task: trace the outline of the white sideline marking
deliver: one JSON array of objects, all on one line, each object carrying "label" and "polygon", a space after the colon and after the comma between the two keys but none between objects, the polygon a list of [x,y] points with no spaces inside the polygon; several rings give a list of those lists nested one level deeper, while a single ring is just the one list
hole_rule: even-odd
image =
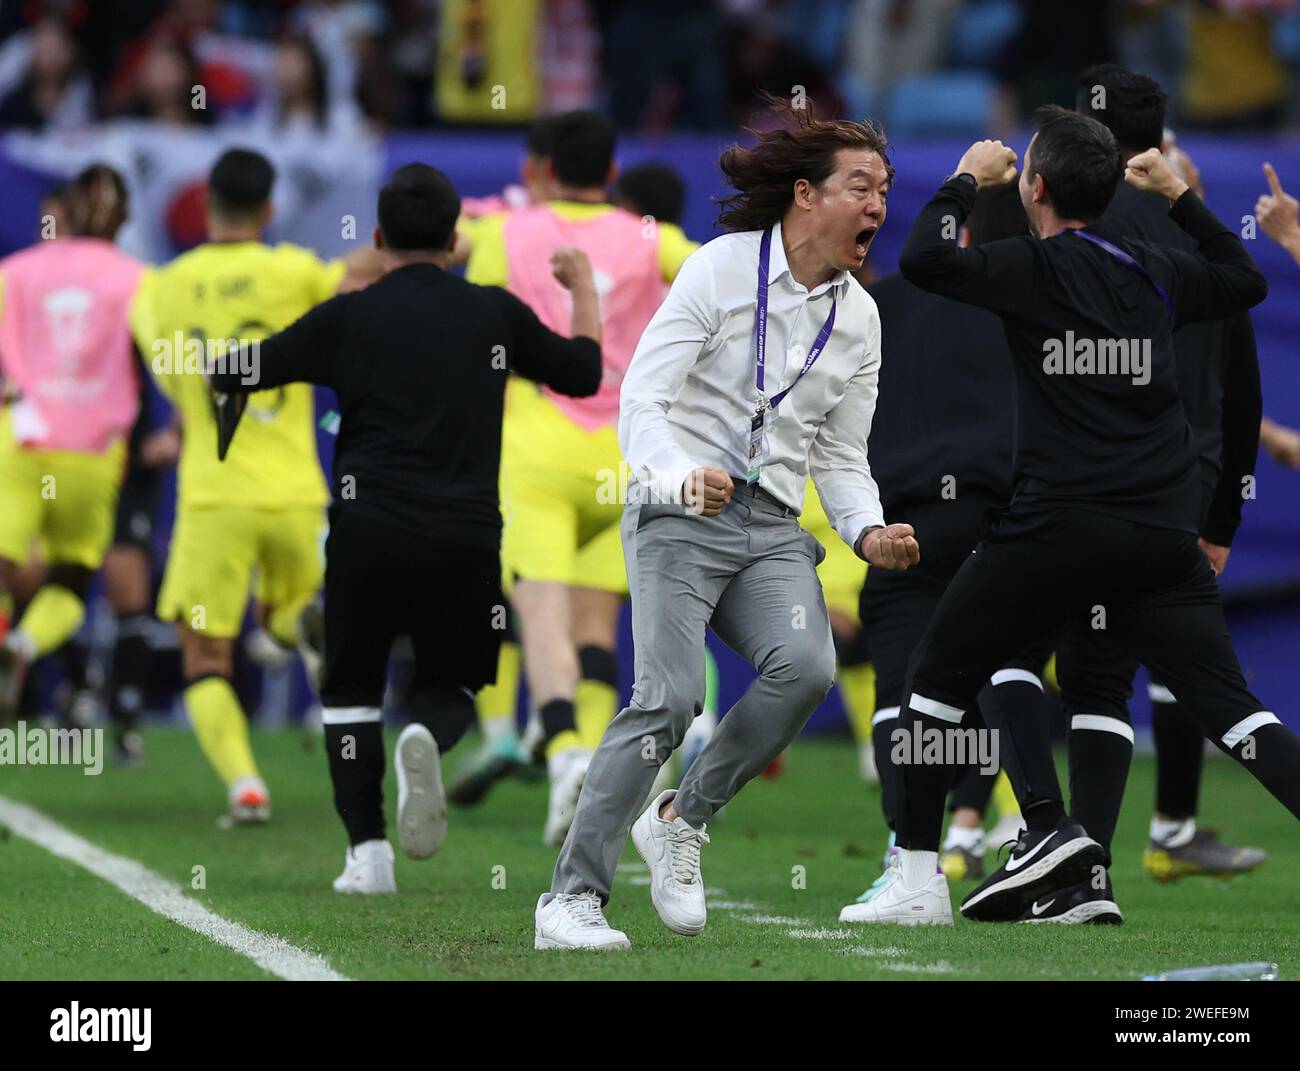
[{"label": "white sideline marking", "polygon": [[706,892],[706,905],[709,909],[724,911],[757,911],[761,905],[752,901],[737,901],[722,899],[711,899]]},{"label": "white sideline marking", "polygon": [[799,928],[788,930],[786,936],[793,939],[810,940],[843,940],[856,936],[856,931],[849,928],[818,928],[812,929]]},{"label": "white sideline marking", "polygon": [[349,981],[331,967],[323,957],[299,948],[277,936],[250,929],[222,917],[185,895],[180,885],[152,871],[136,861],[113,854],[81,838],[33,808],[0,795],[0,820],[18,835],[57,856],[79,865],[164,917],[251,959],[261,968],[287,981]]},{"label": "white sideline marking", "polygon": [[843,950],[845,954],[869,957],[881,957],[894,958],[903,956],[905,952],[903,948],[890,946],[882,947],[857,946]]},{"label": "white sideline marking", "polygon": [[811,926],[810,920],[802,918],[788,916],[757,914],[736,916],[739,921],[761,925],[789,927],[807,927]]}]

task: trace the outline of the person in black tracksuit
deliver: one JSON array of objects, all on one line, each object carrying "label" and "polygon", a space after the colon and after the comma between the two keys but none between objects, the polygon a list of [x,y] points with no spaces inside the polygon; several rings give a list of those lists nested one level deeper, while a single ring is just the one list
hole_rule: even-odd
[{"label": "person in black tracksuit", "polygon": [[460,202],[445,174],[415,163],[399,169],[379,195],[377,243],[387,264],[385,274],[366,289],[333,297],[260,345],[260,369],[245,379],[237,369],[208,376],[215,392],[266,390],[292,381],[329,385],[338,397],[341,421],[334,462],[335,496],[329,512],[324,595],[324,663],[320,691],[335,805],[350,837],[346,870],[334,886],[340,892],[393,892],[392,851],[386,840],[381,788],[384,766],[381,714],[388,658],[396,636],[410,635],[415,658],[414,723],[399,739],[395,759],[399,772],[398,833],[408,854],[425,858],[439,847],[446,823],[437,760],[475,720],[474,692],[493,680],[506,617],[499,558],[501,519],[498,490],[503,404],[508,372],[516,372],[574,397],[591,395],[601,377],[598,306],[590,266],[580,252],[561,249],[553,259],[558,280],[573,294],[573,339],[553,334],[520,299],[499,288],[475,286],[448,272]]},{"label": "person in black tracksuit", "polygon": [[[1268,284],[1236,236],[1221,224],[1154,149],[1126,165],[1110,131],[1092,118],[1051,107],[1042,110],[1018,183],[1036,238],[1017,238],[959,250],[953,228],[969,215],[978,183],[995,184],[1013,176],[1015,155],[999,142],[976,143],[915,220],[899,262],[903,275],[926,290],[991,310],[1002,318],[1017,374],[1016,495],[947,588],[909,669],[903,726],[915,736],[949,740],[991,673],[1031,640],[1063,627],[1103,629],[1165,678],[1209,736],[1254,774],[1293,813],[1300,817],[1300,740],[1247,689],[1226,628],[1213,572],[1196,540],[1201,519],[1200,476],[1177,381],[1172,334],[1182,322],[1228,319],[1265,299]],[[1021,741],[1022,725],[1013,717],[1002,727],[1009,746],[1027,766],[1022,808],[1028,829],[1003,866],[964,901],[961,911],[971,919],[1016,919],[1084,879],[1104,882],[1104,851],[1045,789],[1051,750]],[[941,762],[905,765],[898,789],[898,863],[859,918],[865,922],[950,921],[946,881],[934,872],[949,774]],[[1197,254],[1130,240],[1098,223],[1121,178],[1170,201],[1169,217],[1197,243]]]},{"label": "person in black tracksuit", "polygon": [[[1201,546],[1217,575],[1222,569],[1241,519],[1243,502],[1258,450],[1262,400],[1258,358],[1250,315],[1243,311],[1226,320],[1183,324],[1173,335],[1178,386],[1191,431],[1198,472],[1201,509],[1198,528]],[[1116,646],[1106,631],[1088,629],[1071,632],[1061,647],[1057,662],[1063,706],[1070,723],[1071,813],[1109,853],[1133,749],[1128,707],[1137,660],[1131,652]],[[1157,757],[1156,813],[1146,859],[1149,872],[1160,878],[1196,871],[1227,875],[1246,871],[1264,861],[1262,850],[1224,846],[1211,831],[1195,829],[1205,735],[1158,676],[1152,675],[1152,725]],[[1126,159],[1161,142],[1166,98],[1156,82],[1108,63],[1082,72],[1076,108],[1111,128]],[[1157,200],[1121,183],[1101,222],[1117,234],[1195,253],[1195,243],[1169,216]]]},{"label": "person in black tracksuit", "polygon": [[[881,802],[888,827],[896,829],[896,766],[890,760],[909,660],[949,582],[978,541],[985,513],[1005,507],[1011,496],[1014,393],[1012,361],[1000,319],[988,311],[930,294],[894,273],[868,287],[880,314],[882,328],[881,403],[874,420],[868,449],[886,513],[926,531],[928,539],[920,564],[903,573],[870,570],[861,595],[861,619],[872,640],[878,687],[872,739],[882,786]],[[996,671],[972,715],[999,725],[999,707],[1009,706],[1044,726],[1041,672],[1052,645],[1040,641]],[[1028,222],[1014,185],[980,190],[965,228],[971,244],[1028,234]],[[952,794],[951,809],[985,810],[996,775],[971,762],[959,775]],[[983,844],[973,844],[970,877],[976,877]]]}]

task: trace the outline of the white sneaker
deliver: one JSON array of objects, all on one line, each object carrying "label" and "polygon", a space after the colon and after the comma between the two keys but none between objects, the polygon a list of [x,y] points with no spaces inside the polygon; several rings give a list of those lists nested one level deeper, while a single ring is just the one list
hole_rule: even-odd
[{"label": "white sneaker", "polygon": [[388,841],[376,839],[364,842],[348,849],[345,859],[345,869],[333,883],[334,890],[340,893],[373,895],[396,893],[394,870],[394,851]]},{"label": "white sneaker", "polygon": [[874,743],[869,739],[858,744],[860,775],[863,781],[869,784],[877,784],[880,780],[875,758]]},{"label": "white sneaker", "polygon": [[543,894],[539,899],[535,912],[535,948],[539,950],[556,949],[584,949],[599,950],[630,949],[631,943],[623,932],[611,928],[604,917],[599,897],[593,892],[578,894]]},{"label": "white sneaker", "polygon": [[581,748],[570,748],[550,758],[548,762],[551,783],[547,816],[544,829],[544,843],[549,846],[559,846],[563,844],[574,819],[578,800],[592,756],[591,751]]},{"label": "white sneaker", "polygon": [[258,824],[267,822],[271,814],[271,803],[267,787],[260,777],[249,775],[238,779],[231,785],[228,795],[229,817],[235,824]]},{"label": "white sneaker", "polygon": [[445,795],[441,777],[440,752],[430,730],[422,724],[411,723],[399,735],[394,754],[398,786],[397,824],[400,845],[411,859],[424,859],[433,856],[441,846],[447,833],[447,815]]},{"label": "white sneaker", "polygon": [[663,923],[672,931],[687,936],[699,935],[706,925],[707,913],[700,864],[700,847],[710,840],[705,829],[695,829],[679,816],[670,822],[660,818],[660,809],[675,797],[677,790],[668,790],[657,797],[631,827],[633,844],[650,870],[652,901]]},{"label": "white sneaker", "polygon": [[879,923],[906,925],[953,925],[953,920],[947,878],[941,873],[932,874],[918,890],[906,887],[902,871],[901,854],[891,855],[885,872],[869,892],[867,899],[844,906],[839,917],[840,922]]}]

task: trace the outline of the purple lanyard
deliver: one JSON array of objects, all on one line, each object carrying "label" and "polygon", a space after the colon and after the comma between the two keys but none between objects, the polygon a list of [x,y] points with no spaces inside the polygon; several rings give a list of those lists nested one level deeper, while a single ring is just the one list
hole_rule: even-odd
[{"label": "purple lanyard", "polygon": [[1172,302],[1168,294],[1139,262],[1130,255],[1104,239],[1080,229],[1073,229],[1073,233],[1103,249],[1127,266],[1139,272],[1151,285],[1165,306],[1171,321],[1175,316]]},{"label": "purple lanyard", "polygon": [[[771,249],[772,229],[768,228],[762,236],[759,253],[756,322],[756,386],[761,398],[764,391],[764,383],[770,253]],[[774,410],[799,380],[809,371],[824,349],[833,330],[836,312],[836,303],[832,295],[831,309],[812,346],[799,373],[789,386],[772,397],[767,406]]]}]

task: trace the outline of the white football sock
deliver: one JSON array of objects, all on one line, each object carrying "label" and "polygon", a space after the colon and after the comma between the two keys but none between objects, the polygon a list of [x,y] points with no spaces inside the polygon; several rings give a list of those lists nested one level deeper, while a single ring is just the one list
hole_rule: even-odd
[{"label": "white football sock", "polygon": [[1178,848],[1184,846],[1190,842],[1196,831],[1196,825],[1194,817],[1183,820],[1165,820],[1153,817],[1150,824],[1150,838],[1165,848]]},{"label": "white football sock", "polygon": [[918,889],[924,886],[935,874],[938,867],[938,852],[900,849],[900,865],[904,885],[910,889]]}]

